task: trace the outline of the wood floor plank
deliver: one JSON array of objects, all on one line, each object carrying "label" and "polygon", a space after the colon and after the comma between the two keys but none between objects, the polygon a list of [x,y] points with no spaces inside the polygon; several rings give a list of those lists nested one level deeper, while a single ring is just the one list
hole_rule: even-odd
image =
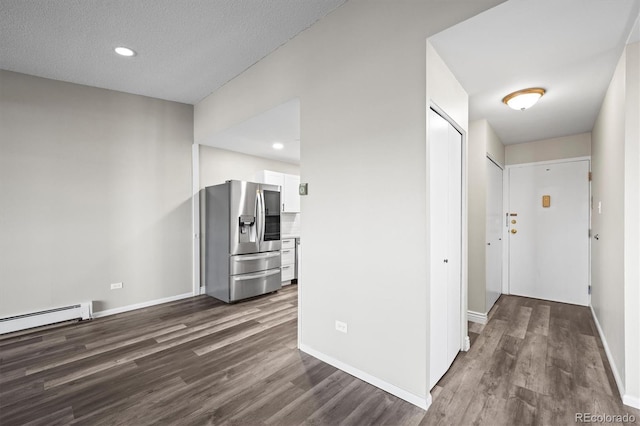
[{"label": "wood floor plank", "polygon": [[459,354],[446,374],[431,391],[433,403],[427,412],[297,350],[297,285],[231,306],[203,295],[108,317],[0,338],[0,425],[48,424],[109,425],[175,424],[180,425],[341,425],[548,425],[575,424],[575,412],[622,414],[632,412],[640,419],[640,413],[622,405],[606,356],[588,308],[502,294],[490,312],[486,326],[469,325],[470,334],[476,334],[469,352]]},{"label": "wood floor plank", "polygon": [[531,333],[547,336],[549,328],[550,313],[551,307],[547,305],[539,303],[535,305],[532,309],[531,315],[528,326],[527,331]]},{"label": "wood floor plank", "polygon": [[506,332],[507,334],[521,339],[525,338],[527,329],[529,325],[530,317],[531,319],[532,308],[525,306],[520,306],[516,312],[516,316],[510,322],[509,328]]},{"label": "wood floor plank", "polygon": [[348,395],[355,392],[362,392],[371,391],[371,386],[358,380],[354,380],[337,392],[322,406],[302,421],[306,424],[338,424],[352,412],[360,403],[360,401],[349,399]]},{"label": "wood floor plank", "polygon": [[339,423],[342,426],[374,425],[377,421],[388,408],[392,404],[393,400],[388,394],[378,389],[374,389],[373,391],[367,393],[367,397]]},{"label": "wood floor plank", "polygon": [[169,327],[147,334],[140,335],[136,337],[124,340],[116,341],[102,345],[93,345],[93,349],[83,351],[74,355],[68,356],[58,356],[56,360],[40,364],[27,368],[25,374],[29,375],[61,366],[77,361],[99,355],[112,350],[129,346],[173,332],[185,328],[184,324],[179,324],[174,326]]},{"label": "wood floor plank", "polygon": [[469,420],[475,416],[481,416],[482,411],[486,409],[489,397],[494,396],[506,401],[511,384],[513,374],[516,368],[518,354],[522,341],[511,336],[503,335],[498,346],[495,351],[490,363],[486,368],[477,389],[477,393],[485,396],[485,398],[473,397],[478,400],[475,404],[468,406],[465,415]]},{"label": "wood floor plank", "polygon": [[544,377],[546,366],[547,344],[547,337],[543,335],[528,332],[526,335],[518,352],[515,368],[511,376],[511,383],[520,387],[542,394],[544,393]]},{"label": "wood floor plank", "polygon": [[299,397],[292,401],[265,421],[266,425],[300,424],[317,410],[321,408],[337,393],[355,380],[352,376],[338,370],[324,380],[316,386],[306,392]]},{"label": "wood floor plank", "polygon": [[275,306],[269,309],[262,310],[254,308],[224,317],[196,326],[190,328],[186,330],[172,333],[165,336],[161,336],[155,339],[160,343],[172,340],[176,342],[184,343],[207,336],[214,333],[234,327],[237,325],[251,321],[255,319],[267,316],[273,313],[288,309],[292,305],[283,305]]},{"label": "wood floor plank", "polygon": [[609,382],[596,341],[595,337],[581,334],[577,336],[578,345],[577,350],[577,360],[576,364],[580,366],[574,373],[576,384],[588,388],[599,388],[601,392],[611,396],[614,395],[613,389],[610,387]]},{"label": "wood floor plank", "polygon": [[201,347],[194,350],[197,355],[201,356],[218,349],[232,344],[265,331],[277,325],[297,319],[297,314],[294,315],[290,314],[288,315],[266,323],[254,326],[218,342]]},{"label": "wood floor plank", "polygon": [[514,385],[511,390],[509,397],[506,404],[507,424],[524,424],[529,425],[535,423],[537,417],[538,395],[536,392]]},{"label": "wood floor plank", "polygon": [[58,426],[67,425],[71,423],[74,419],[74,415],[72,407],[67,407],[52,413],[48,414],[24,424],[24,426]]},{"label": "wood floor plank", "polygon": [[[298,357],[292,354],[283,359],[282,367],[277,372],[287,372],[284,374],[272,374],[259,380],[263,386],[254,385],[245,387],[235,394],[219,404],[214,413],[216,422],[234,422],[230,419],[236,415],[241,418],[246,417],[250,417],[251,413],[255,411],[255,407],[258,406],[267,399],[272,399],[274,394],[281,393],[281,397],[283,404],[301,395],[304,391],[296,387],[289,381],[292,377],[303,372],[304,368]],[[287,389],[287,393],[282,393],[283,389]]]}]

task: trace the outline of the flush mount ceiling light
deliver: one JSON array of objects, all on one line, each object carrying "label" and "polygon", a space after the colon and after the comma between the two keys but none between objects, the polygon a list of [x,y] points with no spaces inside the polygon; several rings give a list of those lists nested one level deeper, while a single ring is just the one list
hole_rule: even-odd
[{"label": "flush mount ceiling light", "polygon": [[129,48],[121,46],[119,46],[114,49],[116,53],[122,56],[129,57],[135,56],[136,54],[136,52]]},{"label": "flush mount ceiling light", "polygon": [[539,88],[528,88],[511,93],[503,98],[502,102],[510,107],[515,110],[525,110],[533,106],[545,93],[545,89]]},{"label": "flush mount ceiling light", "polygon": [[281,143],[277,142],[273,144],[272,147],[277,150],[280,150],[284,148],[284,145]]}]

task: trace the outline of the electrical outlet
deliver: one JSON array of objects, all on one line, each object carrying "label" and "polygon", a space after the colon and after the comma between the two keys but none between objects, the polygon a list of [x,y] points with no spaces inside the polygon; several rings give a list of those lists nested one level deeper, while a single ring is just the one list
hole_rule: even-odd
[{"label": "electrical outlet", "polygon": [[336,330],[346,334],[348,332],[348,328],[347,323],[336,320],[335,322],[335,326]]},{"label": "electrical outlet", "polygon": [[123,285],[123,283],[121,282],[117,283],[113,283],[110,285],[110,289],[113,290],[118,289],[122,289]]}]

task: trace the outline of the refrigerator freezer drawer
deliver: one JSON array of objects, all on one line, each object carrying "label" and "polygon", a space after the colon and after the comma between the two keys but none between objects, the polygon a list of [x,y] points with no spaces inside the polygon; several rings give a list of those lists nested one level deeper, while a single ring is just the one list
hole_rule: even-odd
[{"label": "refrigerator freezer drawer", "polygon": [[273,251],[271,252],[260,253],[231,256],[230,259],[230,275],[235,275],[244,274],[278,268],[281,266],[281,256],[280,251]]},{"label": "refrigerator freezer drawer", "polygon": [[281,272],[279,267],[275,269],[259,272],[233,276],[230,277],[230,301],[232,302],[264,294],[281,289]]}]

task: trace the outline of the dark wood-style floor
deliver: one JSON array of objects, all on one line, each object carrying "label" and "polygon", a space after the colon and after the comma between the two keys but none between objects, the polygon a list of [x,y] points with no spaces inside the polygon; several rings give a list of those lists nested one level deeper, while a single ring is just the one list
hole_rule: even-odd
[{"label": "dark wood-style floor", "polygon": [[504,295],[493,310],[489,323],[482,329],[472,326],[474,341],[469,353],[461,353],[448,373],[433,390],[434,402],[428,413],[301,352],[296,349],[297,287],[292,285],[275,294],[233,305],[226,305],[202,296],[77,324],[20,335],[6,336],[0,340],[0,425],[121,424],[125,425],[170,424],[288,425],[301,424],[334,425],[488,424],[493,425],[536,424],[575,424],[575,413],[634,414],[640,420],[640,411],[622,406],[587,308]]}]

